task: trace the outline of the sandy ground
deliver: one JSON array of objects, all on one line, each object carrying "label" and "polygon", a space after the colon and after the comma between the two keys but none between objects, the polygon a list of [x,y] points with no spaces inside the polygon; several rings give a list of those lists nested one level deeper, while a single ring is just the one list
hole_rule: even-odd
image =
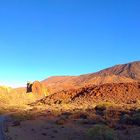
[{"label": "sandy ground", "polygon": [[[63,124],[59,125],[55,122],[58,118],[51,116],[48,117],[40,117],[34,120],[21,121],[20,125],[14,126],[12,124],[13,122],[8,123],[8,130],[6,134],[7,136],[7,140],[94,140],[86,136],[86,134],[87,130],[92,127],[92,125],[84,124],[80,124],[78,120],[74,121],[70,120],[71,121],[67,121]],[[118,139],[116,140],[140,140],[140,127],[132,127],[132,128],[127,130],[121,131],[117,131],[118,135]]]},{"label": "sandy ground", "polygon": [[33,120],[24,121],[18,126],[12,126],[12,124],[9,124],[8,133],[7,131],[7,136],[8,136],[10,140],[83,140],[87,139],[84,133],[86,129],[85,127],[82,127],[71,122],[67,122],[63,125],[58,125],[56,122],[56,118],[52,117],[40,117],[40,118]]}]

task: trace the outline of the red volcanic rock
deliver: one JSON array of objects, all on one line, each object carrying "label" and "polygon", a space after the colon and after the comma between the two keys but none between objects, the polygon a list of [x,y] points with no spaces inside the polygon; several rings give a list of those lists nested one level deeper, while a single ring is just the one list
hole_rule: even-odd
[{"label": "red volcanic rock", "polygon": [[35,93],[39,95],[45,95],[45,97],[48,93],[47,94],[47,89],[43,84],[38,81],[36,81],[31,84],[28,83],[27,86],[27,93],[30,92]]},{"label": "red volcanic rock", "polygon": [[65,91],[58,92],[54,94],[49,96],[43,100],[43,103],[63,103],[61,102],[73,103],[77,102],[82,104],[85,102],[90,104],[91,103],[106,102],[106,101],[115,103],[120,104],[118,103],[132,104],[137,103],[138,100],[140,100],[140,83],[114,83],[110,84],[107,84],[95,86],[96,85],[90,86],[86,86],[82,88],[72,89]]},{"label": "red volcanic rock", "polygon": [[33,82],[32,88],[32,92],[35,93],[39,94],[39,95],[43,94],[43,88],[42,84],[38,81],[34,81],[36,82]]}]

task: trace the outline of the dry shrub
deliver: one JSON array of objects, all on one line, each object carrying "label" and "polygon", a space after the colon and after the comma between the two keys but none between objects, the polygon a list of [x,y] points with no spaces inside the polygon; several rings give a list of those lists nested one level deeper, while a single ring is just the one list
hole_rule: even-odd
[{"label": "dry shrub", "polygon": [[11,114],[11,116],[13,119],[21,121],[26,120],[31,120],[35,119],[35,114],[34,114],[27,112],[16,112],[18,113]]},{"label": "dry shrub", "polygon": [[116,104],[109,102],[101,102],[97,104],[95,108],[103,109],[104,110],[111,107],[116,107]]},{"label": "dry shrub", "polygon": [[87,131],[87,136],[93,139],[98,140],[117,140],[117,136],[116,132],[112,129],[105,125],[95,125]]}]

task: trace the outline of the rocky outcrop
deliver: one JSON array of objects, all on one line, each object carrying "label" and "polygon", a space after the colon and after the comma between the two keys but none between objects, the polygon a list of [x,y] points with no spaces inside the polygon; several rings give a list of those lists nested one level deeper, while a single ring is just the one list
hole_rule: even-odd
[{"label": "rocky outcrop", "polygon": [[36,82],[33,82],[32,88],[32,92],[35,93],[40,94],[38,95],[44,94],[45,90],[43,86],[43,84],[42,84],[38,81],[34,81]]},{"label": "rocky outcrop", "polygon": [[106,84],[97,86],[95,85],[85,87],[76,89],[72,89],[65,91],[58,92],[54,94],[49,96],[42,101],[45,103],[52,103],[59,104],[64,102],[67,103],[81,103],[79,104],[87,103],[89,104],[103,102],[111,102],[119,104],[135,104],[139,102],[140,100],[140,83],[114,83],[110,84]]},{"label": "rocky outcrop", "polygon": [[34,85],[30,82],[27,82],[27,91],[25,92],[29,93],[32,92],[32,85]]},{"label": "rocky outcrop", "polygon": [[48,91],[46,87],[41,83],[39,81],[35,81],[32,83],[27,83],[27,93],[31,92],[38,95],[43,95],[47,96],[48,95]]}]

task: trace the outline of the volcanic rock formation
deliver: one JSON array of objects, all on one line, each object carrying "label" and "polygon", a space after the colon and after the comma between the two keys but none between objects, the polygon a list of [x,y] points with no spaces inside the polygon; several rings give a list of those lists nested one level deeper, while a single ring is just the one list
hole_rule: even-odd
[{"label": "volcanic rock formation", "polygon": [[45,95],[45,97],[48,93],[47,89],[43,84],[38,81],[34,81],[33,83],[27,83],[27,93],[32,92],[33,93],[37,93],[39,95]]},{"label": "volcanic rock formation", "polygon": [[52,103],[59,104],[64,102],[67,103],[77,103],[82,104],[86,102],[86,104],[89,104],[101,102],[112,102],[118,104],[134,104],[139,103],[140,99],[140,83],[136,83],[132,82],[134,83],[119,83],[105,84],[96,86],[96,85],[82,87],[82,88],[66,90],[61,91],[51,95],[47,97],[43,100],[43,103]]}]

